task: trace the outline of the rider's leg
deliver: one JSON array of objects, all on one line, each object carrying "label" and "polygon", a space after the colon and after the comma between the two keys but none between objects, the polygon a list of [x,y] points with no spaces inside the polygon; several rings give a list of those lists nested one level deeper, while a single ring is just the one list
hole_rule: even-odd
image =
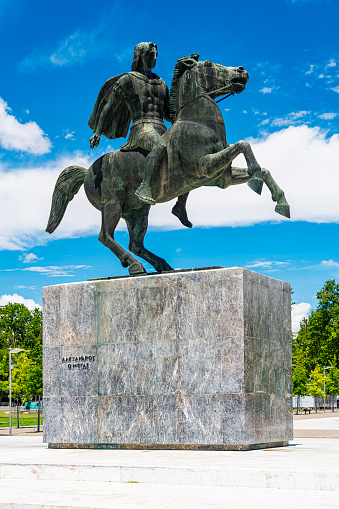
[{"label": "rider's leg", "polygon": [[178,217],[182,224],[187,227],[190,228],[194,225],[189,221],[187,214],[186,207],[186,203],[189,193],[186,193],[180,196],[179,196],[176,203],[172,209],[172,213],[177,217]]},{"label": "rider's leg", "polygon": [[151,185],[151,180],[154,173],[158,168],[160,164],[161,159],[163,155],[166,150],[166,145],[161,136],[158,133],[154,132],[153,133],[149,133],[145,136],[142,148],[148,149],[148,146],[151,151],[147,156],[145,162],[145,167],[143,180],[141,184],[136,191],[136,195],[143,201],[149,204],[155,204],[155,201],[152,196]]}]

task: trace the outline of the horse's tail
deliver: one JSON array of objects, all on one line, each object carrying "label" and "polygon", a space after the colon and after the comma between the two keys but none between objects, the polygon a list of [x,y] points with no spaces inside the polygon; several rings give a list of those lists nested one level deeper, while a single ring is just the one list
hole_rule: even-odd
[{"label": "horse's tail", "polygon": [[70,166],[61,172],[57,180],[53,194],[50,214],[47,227],[46,228],[46,232],[51,233],[58,227],[64,215],[68,204],[79,190],[81,186],[84,182],[87,169],[79,166]]}]

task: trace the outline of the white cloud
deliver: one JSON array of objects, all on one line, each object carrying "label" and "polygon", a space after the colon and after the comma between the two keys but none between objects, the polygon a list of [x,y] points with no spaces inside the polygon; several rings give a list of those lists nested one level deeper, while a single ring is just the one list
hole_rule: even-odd
[{"label": "white cloud", "polygon": [[70,132],[65,135],[65,139],[72,139],[74,138],[74,134],[75,132],[73,131],[71,132]]},{"label": "white cloud", "polygon": [[328,68],[329,67],[336,67],[336,65],[337,65],[335,60],[334,59],[330,59],[329,63],[325,66]]},{"label": "white cloud", "polygon": [[[52,195],[56,180],[63,169],[73,164],[87,168],[91,165],[89,158],[75,152],[73,156],[59,158],[57,162],[53,161],[41,166],[22,169],[11,169],[7,167],[2,167],[0,162],[0,211],[6,211],[0,214],[0,249],[21,249],[26,251],[35,245],[45,243],[53,238],[71,237],[86,233],[98,233],[100,226],[101,214],[89,204],[82,187],[76,197],[69,205],[62,223],[52,237],[44,231],[47,224],[50,208]],[[98,157],[102,155],[99,151]]]},{"label": "white cloud", "polygon": [[[33,266],[25,268],[4,269],[0,269],[0,272],[34,272],[51,277],[67,277],[74,276],[73,271],[80,269],[86,269],[91,266],[85,265],[64,265],[62,266]],[[24,286],[19,286],[16,288],[27,288]]]},{"label": "white cloud", "polygon": [[90,43],[91,37],[90,33],[86,33],[80,30],[78,30],[61,40],[55,49],[48,53],[43,53],[39,50],[35,50],[23,60],[20,66],[23,69],[34,69],[40,67],[56,67],[69,66],[78,63],[82,63],[93,49]]},{"label": "white cloud", "polygon": [[311,304],[303,302],[302,302],[298,304],[294,304],[292,307],[292,331],[293,333],[297,333],[300,329],[300,323],[303,318],[307,318],[309,312],[311,308]]},{"label": "white cloud", "polygon": [[15,289],[28,289],[32,290],[36,289],[36,286],[19,285],[18,285],[14,286]]},{"label": "white cloud", "polygon": [[33,51],[21,62],[20,67],[23,70],[29,70],[41,67],[65,67],[83,63],[86,60],[98,54],[103,54],[108,53],[112,56],[112,47],[116,51],[115,58],[118,60],[131,59],[133,48],[122,48],[121,41],[116,36],[116,32],[115,28],[128,21],[126,15],[124,8],[120,5],[116,5],[106,10],[101,22],[95,24],[95,28],[90,31],[79,29],[68,35],[63,39],[59,41],[53,49],[42,52],[40,48]]},{"label": "white cloud", "polygon": [[338,86],[331,88],[331,90],[337,93],[339,93],[339,86]]},{"label": "white cloud", "polygon": [[78,61],[82,61],[86,55],[86,51],[84,47],[86,44],[86,36],[79,31],[77,31],[64,39],[54,53],[50,55],[49,59],[52,64],[59,66],[68,65],[72,61],[76,60]]},{"label": "white cloud", "polygon": [[4,306],[9,303],[13,303],[24,304],[28,309],[32,311],[36,308],[42,309],[42,306],[38,304],[32,299],[26,299],[22,296],[17,294],[17,293],[12,294],[14,295],[9,295],[5,294],[1,296],[0,297],[0,306]]},{"label": "white cloud", "polygon": [[19,258],[23,263],[34,263],[38,261],[38,260],[42,260],[44,258],[39,258],[38,256],[33,253],[23,253],[23,255],[20,255]]},{"label": "white cloud", "polygon": [[319,118],[325,120],[331,120],[335,118],[338,114],[333,112],[328,112],[330,113],[325,113],[318,115]]},{"label": "white cloud", "polygon": [[270,269],[274,267],[280,267],[289,265],[290,261],[274,261],[264,260],[262,261],[258,260],[260,261],[255,261],[250,263],[245,266],[248,268],[265,268]]},{"label": "white cloud", "polygon": [[15,117],[9,113],[10,109],[6,102],[0,97],[0,143],[3,148],[7,150],[13,150],[26,152],[37,155],[44,154],[50,152],[51,142],[40,127],[36,123],[31,121],[24,124],[20,123]]},{"label": "white cloud", "polygon": [[329,259],[331,260],[323,260],[322,259],[321,264],[324,266],[328,268],[329,267],[334,267],[338,268],[339,267],[339,263],[334,261],[335,260]]},{"label": "white cloud", "polygon": [[307,75],[312,74],[315,66],[314,65],[310,65],[310,67],[308,71],[306,73]]},{"label": "white cloud", "polygon": [[[339,222],[339,202],[338,198],[339,176],[337,165],[339,158],[339,135],[328,136],[326,131],[319,128],[304,125],[288,127],[262,138],[249,140],[259,163],[271,171],[273,178],[284,191],[291,206],[291,220],[324,223]],[[52,194],[57,177],[64,168],[73,164],[89,168],[91,160],[79,153],[75,153],[58,161],[41,167],[16,170],[2,169],[0,160],[0,205],[5,214],[0,212],[0,249],[19,249],[26,251],[34,246],[57,238],[67,238],[100,233],[101,215],[87,200],[83,187],[70,203],[61,224],[51,236],[44,232],[49,214]],[[246,184],[223,189],[203,187],[190,193],[187,204],[188,215],[195,226],[205,227],[220,226],[242,226],[271,221],[288,220],[275,213],[270,193],[265,185],[261,196],[256,195]],[[173,229],[183,228],[176,217],[171,214],[174,201],[151,207],[150,216],[150,228]],[[234,162],[234,166],[245,166],[244,156],[239,156]],[[118,226],[119,230],[126,228],[123,220]],[[327,178],[319,178],[324,174]]]},{"label": "white cloud", "polygon": [[310,114],[312,112],[308,111],[300,111],[298,112],[292,112],[282,118],[275,118],[272,122],[272,126],[276,126],[280,127],[284,126],[288,126],[300,123],[300,122],[304,122],[304,117]]},{"label": "white cloud", "polygon": [[74,276],[73,272],[78,269],[89,268],[85,265],[65,265],[63,266],[44,266],[46,267],[38,266],[34,266],[26,268],[20,270],[27,271],[36,272],[40,274],[45,275],[49,277],[67,277]]},{"label": "white cloud", "polygon": [[273,90],[275,88],[271,87],[272,88],[268,87],[264,87],[259,91],[262,92],[264,94],[270,94]]}]

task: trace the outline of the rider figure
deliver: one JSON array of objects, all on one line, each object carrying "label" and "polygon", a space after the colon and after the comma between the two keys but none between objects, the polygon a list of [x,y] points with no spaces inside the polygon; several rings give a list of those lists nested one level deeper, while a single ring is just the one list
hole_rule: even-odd
[{"label": "rider figure", "polygon": [[[151,42],[147,43],[143,42],[135,47],[133,56],[132,71],[110,79],[105,83],[100,92],[92,114],[89,121],[89,125],[95,133],[90,139],[91,149],[98,145],[102,134],[112,139],[120,137],[126,137],[131,119],[133,121],[127,142],[120,147],[120,151],[130,151],[139,148],[149,152],[145,160],[145,168],[143,180],[136,192],[139,199],[149,204],[155,204],[151,189],[151,180],[154,173],[159,167],[161,159],[166,150],[166,145],[162,137],[166,130],[163,118],[170,121],[169,94],[166,83],[152,71],[156,63],[157,55],[157,45]],[[192,226],[188,220],[185,207],[187,196],[179,197],[173,211],[186,226]]]}]

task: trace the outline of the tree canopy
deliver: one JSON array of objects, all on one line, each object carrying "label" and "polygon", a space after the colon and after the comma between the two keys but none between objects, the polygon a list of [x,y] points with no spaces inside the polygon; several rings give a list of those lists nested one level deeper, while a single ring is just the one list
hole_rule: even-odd
[{"label": "tree canopy", "polygon": [[9,392],[9,348],[21,348],[28,351],[21,353],[12,355],[12,359],[14,367],[12,371],[12,392],[14,399],[20,396],[26,397],[42,395],[42,314],[41,310],[37,308],[32,311],[22,304],[10,303],[0,309],[0,397]]},{"label": "tree canopy", "polygon": [[300,331],[293,340],[292,356],[293,360],[293,390],[294,394],[302,395],[309,394],[323,398],[323,384],[324,380],[323,367],[328,366],[335,369],[325,370],[325,374],[326,394],[334,395],[339,394],[339,284],[334,280],[328,280],[317,294],[318,303],[316,309],[312,311],[308,319],[303,319],[301,323]]}]

